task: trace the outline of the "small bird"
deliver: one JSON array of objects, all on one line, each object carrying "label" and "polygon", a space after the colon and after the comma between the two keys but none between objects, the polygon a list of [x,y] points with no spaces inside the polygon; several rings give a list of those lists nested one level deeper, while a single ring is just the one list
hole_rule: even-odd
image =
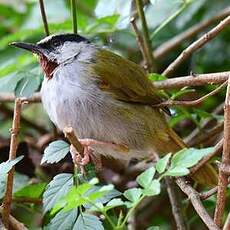
[{"label": "small bird", "polygon": [[[12,43],[14,46],[28,50],[38,55],[40,64],[45,76],[42,84],[41,93],[43,105],[50,118],[58,128],[62,130],[66,127],[71,126],[76,132],[84,148],[84,151],[86,157],[93,149],[94,154],[100,154],[127,161],[133,158],[139,159],[148,157],[154,154],[164,155],[170,152],[174,153],[181,149],[186,147],[182,140],[168,125],[164,113],[167,109],[159,109],[152,105],[158,104],[162,101],[157,90],[153,85],[146,75],[143,69],[138,65],[110,51],[100,47],[92,43],[87,39],[77,34],[58,34],[49,36],[34,44],[19,42]],[[197,181],[203,184],[212,185],[217,184],[217,178],[215,170],[207,163],[192,177]],[[87,156],[82,163],[85,164],[89,161]]]}]

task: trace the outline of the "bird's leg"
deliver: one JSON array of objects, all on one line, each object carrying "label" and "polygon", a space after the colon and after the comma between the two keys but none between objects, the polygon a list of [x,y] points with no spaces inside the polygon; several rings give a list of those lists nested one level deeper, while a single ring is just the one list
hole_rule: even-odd
[{"label": "bird's leg", "polygon": [[83,166],[89,163],[91,158],[98,172],[101,168],[101,159],[93,153],[93,150],[91,146],[96,146],[94,145],[108,147],[116,151],[127,153],[129,150],[127,146],[122,144],[117,144],[110,142],[105,142],[92,139],[79,139],[79,141],[83,146],[84,147],[83,158],[79,153],[72,144],[70,147],[70,152],[72,156],[73,161],[75,165]]},{"label": "bird's leg", "polygon": [[124,144],[118,144],[110,142],[98,141],[99,140],[90,139],[86,138],[88,139],[79,139],[79,142],[84,146],[91,146],[95,145],[105,147],[109,147],[114,150],[122,152],[128,152],[129,150],[129,148]]}]

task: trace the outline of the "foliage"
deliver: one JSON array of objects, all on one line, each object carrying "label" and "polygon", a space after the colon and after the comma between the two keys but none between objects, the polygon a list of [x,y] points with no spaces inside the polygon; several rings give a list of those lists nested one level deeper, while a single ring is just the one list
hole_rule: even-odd
[{"label": "foliage", "polygon": [[[114,189],[114,185],[108,185],[98,186],[98,178],[93,178],[88,181],[84,181],[76,186],[73,182],[75,176],[70,174],[60,174],[53,178],[47,187],[43,195],[44,208],[44,212],[51,210],[51,213],[56,214],[47,227],[47,229],[54,229],[60,221],[59,219],[65,218],[69,220],[69,224],[66,225],[73,227],[65,229],[75,229],[78,225],[82,226],[82,218],[86,218],[86,222],[83,229],[89,227],[86,229],[104,229],[100,220],[96,217],[91,215],[89,211],[95,211],[103,214],[105,218],[109,223],[111,229],[123,229],[126,224],[129,217],[134,211],[136,207],[140,204],[143,199],[149,196],[155,196],[161,193],[161,186],[160,182],[163,177],[168,176],[184,176],[189,174],[189,168],[193,166],[205,156],[213,151],[213,148],[198,149],[190,148],[179,151],[173,157],[170,153],[158,161],[155,167],[153,166],[147,169],[136,178],[136,181],[139,187],[134,187],[126,190],[122,193],[112,192]],[[122,216],[116,216],[116,223],[110,216],[110,211],[119,206],[124,206],[127,210],[126,215]],[[56,145],[55,151],[58,153],[64,147],[61,145]],[[46,151],[46,157],[48,158],[53,156],[53,151]],[[156,178],[156,169],[159,174]],[[109,199],[105,198],[110,193]],[[57,141],[50,144],[51,145],[57,143]],[[114,198],[119,196],[122,198]],[[46,148],[49,149],[50,145]]]}]

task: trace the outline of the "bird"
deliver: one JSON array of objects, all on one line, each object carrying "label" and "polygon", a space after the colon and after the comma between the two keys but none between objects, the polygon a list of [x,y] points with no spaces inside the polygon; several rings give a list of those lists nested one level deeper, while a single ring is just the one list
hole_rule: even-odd
[{"label": "bird", "polygon": [[[52,122],[62,131],[65,127],[71,126],[77,134],[81,143],[84,147],[84,153],[86,157],[82,161],[82,165],[88,163],[88,155],[92,153],[103,155],[128,162],[132,159],[143,159],[151,156],[155,154],[162,156],[168,153],[175,153],[186,147],[182,139],[169,127],[166,117],[169,110],[166,108],[156,108],[154,105],[161,103],[162,99],[159,95],[159,93],[147,76],[144,70],[141,66],[118,55],[104,47],[101,47],[91,42],[86,38],[78,34],[70,33],[49,35],[36,43],[15,42],[11,45],[30,51],[38,56],[40,65],[44,73],[44,79],[42,83],[41,92],[42,103]],[[206,164],[193,175],[194,180],[200,183],[212,186],[217,184],[217,175],[215,170],[210,164]]]}]

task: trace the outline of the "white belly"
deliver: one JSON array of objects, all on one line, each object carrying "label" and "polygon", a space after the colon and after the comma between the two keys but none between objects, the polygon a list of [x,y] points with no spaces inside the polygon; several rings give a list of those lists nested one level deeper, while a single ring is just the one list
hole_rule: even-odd
[{"label": "white belly", "polygon": [[152,125],[151,119],[149,119],[149,113],[154,112],[149,106],[139,106],[126,103],[115,100],[109,95],[97,88],[97,84],[92,84],[87,77],[91,73],[86,73],[79,70],[71,73],[68,68],[62,72],[56,72],[51,80],[44,79],[41,91],[43,105],[49,116],[59,129],[63,130],[64,127],[69,126],[73,127],[76,133],[79,138],[91,138],[101,141],[127,145],[130,150],[128,154],[121,153],[99,146],[94,146],[94,149],[101,154],[109,155],[114,157],[128,160],[133,157],[139,158],[148,155],[154,151],[151,145],[154,132],[154,130],[150,130]]}]

